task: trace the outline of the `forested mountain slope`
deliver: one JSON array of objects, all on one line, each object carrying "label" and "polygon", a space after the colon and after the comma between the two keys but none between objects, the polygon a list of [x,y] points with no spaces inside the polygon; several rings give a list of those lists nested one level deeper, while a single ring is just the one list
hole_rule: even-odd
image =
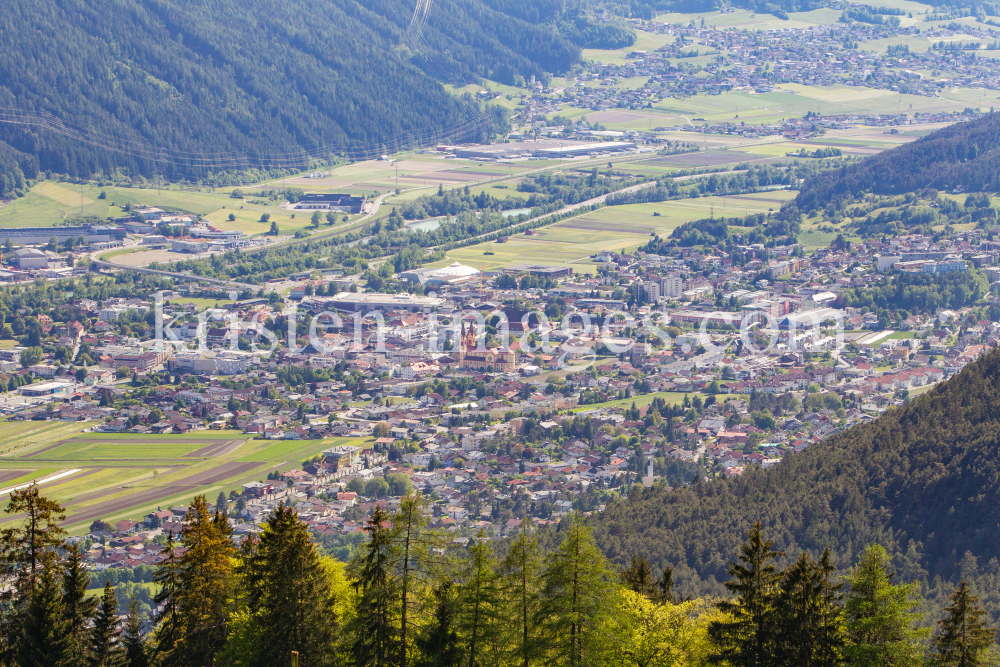
[{"label": "forested mountain slope", "polygon": [[[497,0],[382,0],[376,3],[346,0],[9,0],[0,14],[0,118],[18,123],[0,123],[0,198],[11,198],[39,169],[78,176],[115,172],[150,175],[161,171],[171,179],[203,177],[209,171],[303,166],[310,156],[325,158],[332,152],[369,156],[399,148],[445,140],[485,140],[498,121],[470,99],[458,99],[444,91],[441,81],[464,85],[487,77],[506,82],[564,71],[579,59],[580,49],[571,39],[587,40],[567,27],[568,39],[560,34],[560,24],[588,26],[588,13],[556,7],[540,15],[512,9]],[[632,31],[617,23],[607,39],[629,41]],[[39,128],[39,119],[63,126],[61,131]]]},{"label": "forested mountain slope", "polygon": [[634,553],[644,555],[657,567],[673,566],[682,594],[722,593],[718,583],[727,580],[726,565],[748,528],[758,519],[777,547],[793,558],[803,549],[819,554],[829,546],[840,568],[850,566],[864,547],[877,541],[893,555],[902,581],[920,580],[934,584],[940,579],[990,577],[992,590],[986,598],[995,616],[1000,608],[995,582],[1000,571],[1000,442],[1000,351],[994,351],[973,363],[946,383],[871,422],[825,440],[767,470],[748,468],[742,477],[698,483],[671,491],[659,487],[635,494],[627,501],[610,506],[594,520],[596,541],[614,561],[622,565]]},{"label": "forested mountain slope", "polygon": [[878,194],[901,194],[927,188],[949,190],[959,187],[967,191],[1000,191],[1000,114],[991,113],[971,121],[954,124],[912,142],[870,157],[839,170],[831,170],[806,181],[792,204],[800,211],[808,212],[821,208],[835,207],[867,192]]}]

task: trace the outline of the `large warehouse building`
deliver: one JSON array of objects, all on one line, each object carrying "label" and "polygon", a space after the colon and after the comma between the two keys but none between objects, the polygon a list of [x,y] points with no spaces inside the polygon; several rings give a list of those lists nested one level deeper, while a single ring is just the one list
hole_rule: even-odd
[{"label": "large warehouse building", "polygon": [[122,240],[126,237],[127,231],[124,227],[109,225],[93,225],[87,224],[76,226],[41,227],[0,228],[0,243],[5,243],[8,238],[13,245],[27,245],[48,243],[53,236],[61,243],[71,239],[85,238],[88,243],[106,242]]}]

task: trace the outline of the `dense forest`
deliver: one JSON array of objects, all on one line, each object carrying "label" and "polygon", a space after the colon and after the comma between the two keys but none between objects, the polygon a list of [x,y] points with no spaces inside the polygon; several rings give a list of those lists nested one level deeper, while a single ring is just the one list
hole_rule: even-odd
[{"label": "dense forest", "polygon": [[122,180],[138,175],[214,181],[231,172],[255,168],[308,167],[312,160],[376,155],[436,141],[484,140],[505,127],[499,107],[449,95],[440,83],[468,84],[487,78],[512,84],[565,71],[579,60],[581,45],[625,45],[635,38],[632,30],[616,20],[596,26],[589,6],[554,4],[551,11],[533,15],[508,2],[438,0],[415,14],[412,0],[363,3],[352,0],[250,0],[244,3],[164,0],[141,3],[134,0],[16,0],[5,5],[0,24],[8,44],[0,56],[0,121],[0,165],[0,199],[18,195],[38,171]]},{"label": "dense forest", "polygon": [[1000,426],[1000,350],[976,360],[948,382],[871,422],[828,438],[766,470],[748,468],[743,476],[671,490],[656,487],[630,495],[628,502],[610,506],[594,520],[596,539],[613,562],[622,563],[634,553],[645,555],[656,568],[672,567],[679,590],[685,595],[719,594],[727,577],[726,556],[738,548],[741,534],[758,520],[780,550],[792,555],[803,549],[817,556],[827,547],[840,567],[854,562],[866,545],[877,542],[886,548],[902,579],[920,581],[925,597],[940,600],[950,581],[980,581],[991,616],[1000,619],[1000,559],[996,556],[1000,530],[995,510],[1000,497],[1000,465],[996,456]]},{"label": "dense forest", "polygon": [[991,113],[970,121],[949,126],[912,142],[878,154],[861,161],[816,176],[806,181],[795,199],[784,210],[785,214],[812,213],[823,209],[831,216],[845,211],[846,207],[870,194],[879,195],[903,194],[930,188],[948,191],[957,188],[967,191],[1000,191],[1000,115]]}]

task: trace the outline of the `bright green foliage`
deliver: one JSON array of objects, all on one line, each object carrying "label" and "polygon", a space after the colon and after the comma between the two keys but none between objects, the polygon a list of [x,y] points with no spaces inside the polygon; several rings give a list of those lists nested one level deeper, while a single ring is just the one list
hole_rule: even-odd
[{"label": "bright green foliage", "polygon": [[506,617],[511,620],[511,635],[510,649],[515,659],[510,663],[523,667],[527,667],[534,662],[537,647],[540,642],[539,627],[534,621],[540,612],[540,588],[541,558],[537,539],[527,531],[526,527],[522,522],[522,528],[518,533],[501,565],[501,578],[507,610]]},{"label": "bright green foliage", "polygon": [[457,624],[466,640],[468,657],[466,661],[469,667],[493,664],[506,649],[503,643],[505,633],[501,618],[503,604],[501,582],[497,572],[498,565],[492,548],[485,535],[481,534],[469,543],[468,555],[461,576],[462,584],[458,592],[459,610]]},{"label": "bright green foliage", "polygon": [[564,539],[555,552],[548,556],[542,576],[543,585],[539,613],[547,664],[580,667],[593,663],[602,650],[602,634],[600,628],[613,587],[612,582],[613,576],[602,553],[597,547],[590,530],[584,526],[581,516],[575,514],[570,521]]},{"label": "bright green foliage", "polygon": [[946,609],[947,616],[938,622],[938,631],[932,643],[933,654],[930,663],[934,667],[984,667],[987,650],[993,645],[996,639],[996,630],[986,626],[984,619],[985,613],[979,603],[979,599],[963,581],[951,597],[952,604]]},{"label": "bright green foliage", "polygon": [[884,548],[878,545],[872,545],[866,549],[846,580],[850,589],[844,611],[849,642],[843,651],[850,664],[857,667],[905,667],[921,664],[923,652],[918,642],[928,633],[913,627],[922,616],[914,611],[919,602],[916,592],[916,584],[893,585],[893,574],[888,571],[890,560]]}]

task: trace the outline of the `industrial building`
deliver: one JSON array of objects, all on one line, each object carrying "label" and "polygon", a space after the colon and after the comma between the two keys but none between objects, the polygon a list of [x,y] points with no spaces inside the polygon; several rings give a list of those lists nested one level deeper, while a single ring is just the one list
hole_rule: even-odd
[{"label": "industrial building", "polygon": [[360,213],[366,198],[347,194],[325,193],[306,193],[303,198],[288,208],[298,210],[337,211],[349,213]]},{"label": "industrial building", "polygon": [[513,275],[526,274],[537,277],[545,277],[553,280],[564,277],[572,277],[573,273],[572,268],[566,267],[531,265],[526,264],[513,266],[502,270],[505,273]]},{"label": "industrial building", "polygon": [[335,296],[323,297],[306,297],[302,302],[308,305],[312,312],[319,312],[332,309],[346,311],[393,310],[428,313],[439,308],[445,304],[444,298],[418,296],[406,294],[356,293],[344,292]]},{"label": "industrial building", "polygon": [[89,243],[98,242],[119,241],[124,239],[128,231],[123,227],[108,225],[93,225],[87,224],[77,226],[0,228],[0,242],[5,242],[9,239],[13,245],[26,245],[47,243],[54,237],[60,244],[70,239],[78,240],[81,236]]},{"label": "industrial building", "polygon": [[417,269],[400,273],[398,277],[403,280],[433,287],[439,287],[446,284],[457,284],[480,279],[481,271],[475,268],[463,265],[458,262],[454,263],[446,267]]}]

